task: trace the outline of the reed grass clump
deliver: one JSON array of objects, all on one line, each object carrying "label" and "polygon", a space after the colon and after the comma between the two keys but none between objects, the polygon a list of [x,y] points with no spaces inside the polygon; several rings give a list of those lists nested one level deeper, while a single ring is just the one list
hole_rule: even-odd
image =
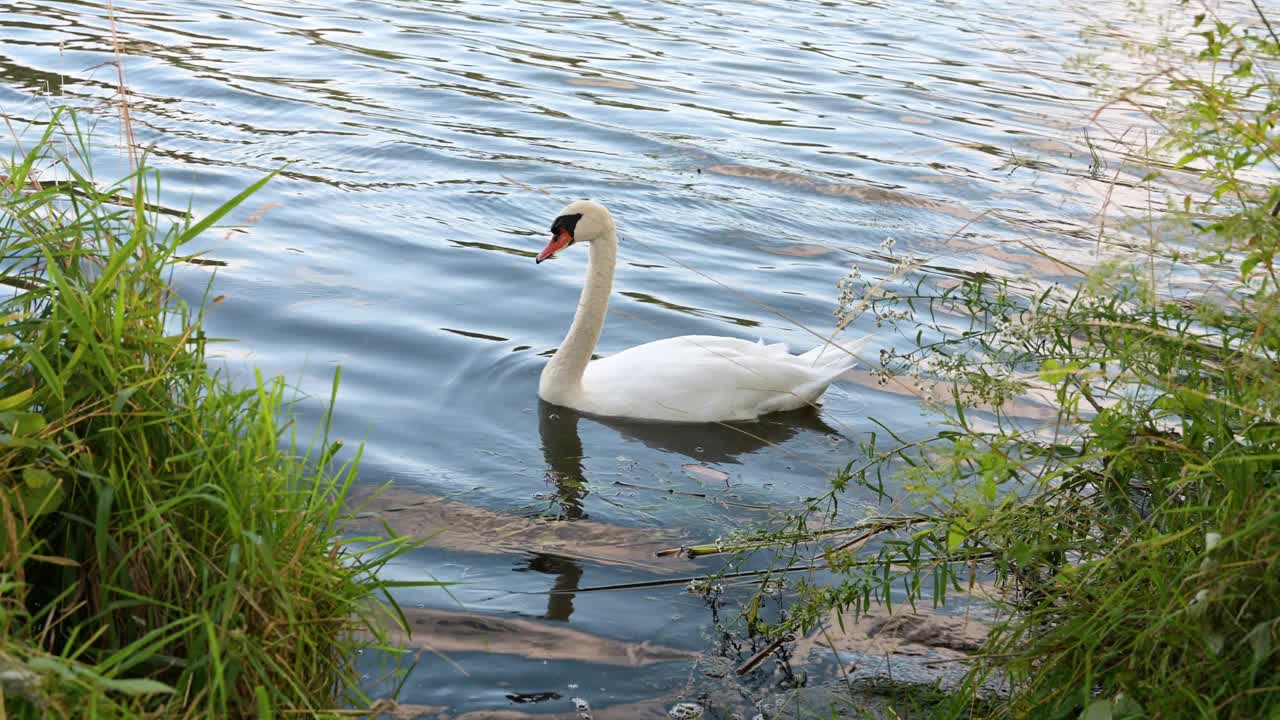
[{"label": "reed grass clump", "polygon": [[307,452],[296,441],[284,381],[258,377],[255,386],[238,390],[206,361],[200,312],[175,295],[168,282],[185,246],[266,182],[265,178],[200,220],[158,206],[159,176],[144,164],[121,181],[104,186],[92,176],[87,139],[72,116],[59,111],[34,143],[18,149],[0,170],[0,694],[0,718],[269,717],[284,713],[321,714],[328,708],[363,703],[355,664],[356,630],[380,639],[382,623],[399,614],[377,570],[408,547],[404,540],[344,537],[342,511],[359,456],[339,466],[326,428]]}]

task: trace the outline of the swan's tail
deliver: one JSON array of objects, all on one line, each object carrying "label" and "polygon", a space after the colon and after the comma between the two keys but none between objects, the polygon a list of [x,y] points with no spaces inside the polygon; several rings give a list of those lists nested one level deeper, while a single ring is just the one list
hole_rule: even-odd
[{"label": "swan's tail", "polygon": [[858,354],[867,343],[874,337],[875,333],[871,333],[851,342],[838,342],[834,339],[829,339],[824,343],[802,354],[800,358],[808,362],[813,366],[841,366],[848,369],[856,365],[859,359]]},{"label": "swan's tail", "polygon": [[[854,341],[838,343],[830,339],[825,343],[797,357],[801,360],[807,362],[812,369],[812,380],[796,388],[789,394],[787,404],[777,409],[794,409],[803,405],[815,405],[831,383],[856,366],[859,360],[858,351],[874,336],[870,334]],[[801,401],[800,405],[792,403],[793,398]]]}]

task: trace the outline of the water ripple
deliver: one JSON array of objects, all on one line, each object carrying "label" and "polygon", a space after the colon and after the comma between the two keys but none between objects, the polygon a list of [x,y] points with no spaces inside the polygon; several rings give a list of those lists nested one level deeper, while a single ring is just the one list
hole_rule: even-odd
[{"label": "water ripple", "polygon": [[[552,413],[536,401],[537,372],[574,314],[585,252],[534,265],[552,216],[569,198],[596,197],[612,207],[623,238],[617,285],[600,353],[679,333],[729,334],[809,346],[812,336],[781,317],[829,332],[838,281],[855,262],[870,275],[889,271],[880,243],[893,236],[899,252],[932,258],[921,271],[951,278],[982,271],[1045,284],[1061,277],[1063,268],[1013,242],[1028,237],[1074,262],[1104,195],[1119,209],[1146,202],[1123,171],[1122,125],[1084,145],[1080,131],[1096,108],[1091,79],[1068,68],[1084,20],[1056,1],[1036,0],[1012,14],[972,0],[725,2],[634,0],[366,0],[338,3],[309,0],[116,0],[115,20],[138,138],[165,173],[165,202],[205,212],[272,169],[283,174],[197,248],[221,266],[194,266],[177,278],[185,295],[199,297],[213,267],[223,302],[209,310],[209,334],[240,339],[219,349],[233,375],[248,377],[250,365],[295,378],[304,394],[325,397],[335,366],[344,367],[336,430],[347,439],[366,440],[365,477],[403,493],[453,497],[497,518],[543,513],[636,532],[657,526],[697,539],[714,538],[764,507],[822,491],[828,469],[848,461],[849,437],[874,428],[871,417],[893,417],[910,431],[928,431],[911,395],[865,383],[833,389],[821,416],[775,428],[758,444],[660,429],[623,427]],[[97,125],[99,177],[128,172],[117,143],[112,27],[105,0],[16,2],[0,18],[0,111],[19,128],[61,102],[82,107]],[[554,576],[557,589],[617,580],[618,570],[585,560],[435,549],[417,558],[408,575],[459,562],[495,584],[519,585],[507,565]],[[671,594],[651,601],[661,630],[616,621],[632,614],[616,598],[580,597],[545,617],[629,642],[656,632],[685,643],[701,629]],[[609,675],[584,658],[569,668],[585,686],[610,684],[592,704],[633,703],[684,681],[674,670]],[[501,707],[505,697],[456,677],[446,683],[449,701],[463,709]],[[708,499],[684,502],[612,485],[622,477],[642,486],[686,488]],[[468,645],[461,664],[522,675],[528,662],[498,662]],[[691,462],[719,467],[731,479],[715,488],[681,470]],[[503,609],[544,617],[537,603],[505,594]],[[426,703],[439,683],[424,679],[408,685]],[[302,402],[304,421],[318,421],[318,402]]]}]

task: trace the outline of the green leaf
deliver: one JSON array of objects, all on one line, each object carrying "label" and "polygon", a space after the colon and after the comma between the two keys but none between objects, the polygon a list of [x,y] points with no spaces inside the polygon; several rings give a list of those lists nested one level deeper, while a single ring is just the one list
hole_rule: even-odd
[{"label": "green leaf", "polygon": [[8,429],[14,436],[29,436],[45,428],[47,424],[46,420],[41,414],[32,412],[5,412],[0,414],[0,423]]},{"label": "green leaf", "polygon": [[1049,383],[1055,384],[1061,381],[1067,377],[1080,370],[1080,364],[1076,361],[1070,361],[1065,364],[1051,358],[1045,360],[1041,367],[1040,374],[1041,379]]},{"label": "green leaf", "polygon": [[31,488],[40,489],[48,487],[52,485],[54,481],[53,475],[49,471],[39,468],[29,467],[24,469],[23,474],[24,483]]},{"label": "green leaf", "polygon": [[122,410],[124,406],[135,392],[141,387],[137,385],[135,385],[124,389],[117,393],[111,407],[113,414],[119,414]]},{"label": "green leaf", "polygon": [[1092,702],[1087,706],[1080,716],[1080,720],[1112,720],[1113,716],[1112,703],[1110,699],[1099,699]]},{"label": "green leaf", "polygon": [[258,720],[273,720],[274,717],[270,700],[266,690],[263,686],[259,685],[255,687],[255,695],[258,712]]},{"label": "green leaf", "polygon": [[199,236],[203,232],[260,189],[281,171],[277,170],[270,173],[247,188],[223,204],[196,223],[185,229],[178,238],[176,245],[180,246]]},{"label": "green leaf", "polygon": [[948,526],[947,535],[947,539],[948,549],[952,551],[958,549],[967,537],[967,532],[955,522]]},{"label": "green leaf", "polygon": [[0,412],[19,409],[26,406],[32,397],[33,391],[28,389],[6,398],[0,398]]},{"label": "green leaf", "polygon": [[134,258],[142,239],[135,234],[123,245],[113,253],[107,266],[103,269],[90,293],[90,297],[95,300],[99,300],[114,287],[116,278],[123,269],[128,261]]},{"label": "green leaf", "polygon": [[32,657],[27,662],[27,668],[35,672],[44,673],[54,673],[64,680],[73,681],[77,678],[67,664],[57,659],[49,657]]},{"label": "green leaf", "polygon": [[1240,275],[1242,280],[1246,278],[1250,273],[1263,259],[1262,253],[1254,253],[1245,258],[1241,263],[1240,270]]},{"label": "green leaf", "polygon": [[39,441],[23,438],[16,437],[7,433],[0,432],[0,447],[24,447],[28,448],[35,447],[41,447],[42,443]]},{"label": "green leaf", "polygon": [[20,490],[23,506],[27,514],[31,517],[49,514],[56,510],[62,503],[64,496],[61,485],[50,472],[41,468],[29,467],[24,469],[23,476],[24,485]]},{"label": "green leaf", "polygon": [[1039,376],[1047,382],[1056,382],[1052,379],[1060,371],[1061,365],[1057,360],[1051,359],[1046,359],[1042,364]]},{"label": "green leaf", "polygon": [[994,502],[997,495],[997,484],[994,473],[985,477],[980,487],[981,492],[988,502]]},{"label": "green leaf", "polygon": [[[28,352],[25,358],[37,371],[46,385],[55,395],[59,400],[63,399],[63,387],[57,383],[57,376],[52,367],[42,353],[33,351]],[[6,408],[0,407],[1,410]]]},{"label": "green leaf", "polygon": [[132,696],[159,694],[170,694],[174,692],[173,688],[165,684],[155,680],[143,678],[131,679],[120,679],[98,678],[99,684],[107,689]]},{"label": "green leaf", "polygon": [[1142,706],[1138,701],[1122,692],[1117,694],[1113,701],[1113,710],[1114,714],[1121,718],[1140,718],[1145,716],[1145,712]]}]

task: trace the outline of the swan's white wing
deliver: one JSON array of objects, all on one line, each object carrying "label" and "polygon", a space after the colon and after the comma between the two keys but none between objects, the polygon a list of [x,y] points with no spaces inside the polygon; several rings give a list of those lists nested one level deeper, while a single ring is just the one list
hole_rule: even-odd
[{"label": "swan's white wing", "polygon": [[710,336],[683,336],[644,344],[588,364],[583,380],[584,394],[577,409],[597,414],[670,421],[698,422],[753,419],[769,412],[795,409],[815,402],[834,378],[853,365],[850,358],[841,351],[828,352],[817,364],[810,353],[803,357],[790,354],[784,344],[769,345],[733,338]]}]

